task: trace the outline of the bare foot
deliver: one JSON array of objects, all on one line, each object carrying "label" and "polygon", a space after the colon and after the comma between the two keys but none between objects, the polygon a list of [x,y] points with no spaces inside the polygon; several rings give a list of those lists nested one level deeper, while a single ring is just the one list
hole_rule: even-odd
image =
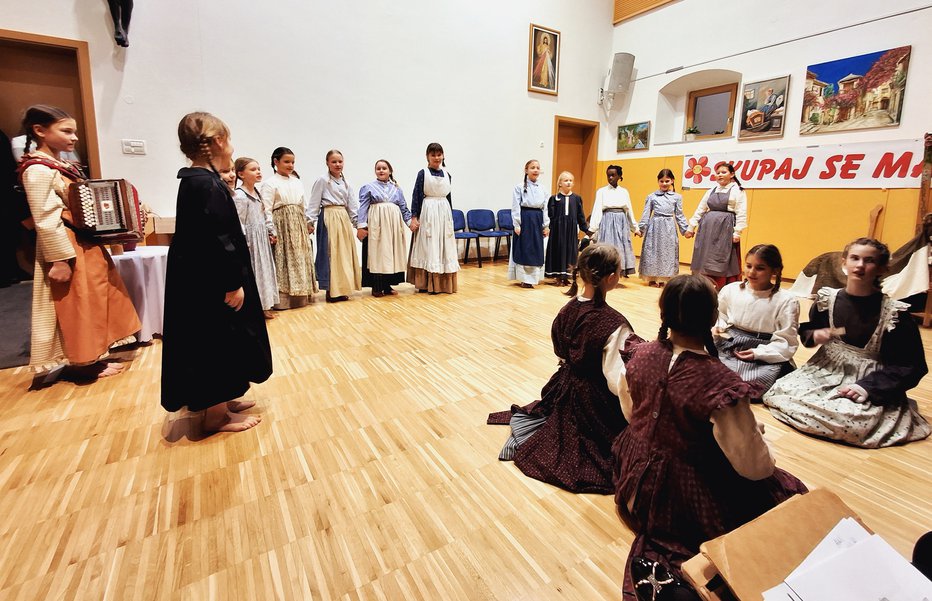
[{"label": "bare foot", "polygon": [[264,312],[263,310],[264,317],[266,320],[270,320],[275,318],[275,316],[273,312],[269,310],[265,310]]},{"label": "bare foot", "polygon": [[123,372],[125,368],[123,364],[116,362],[105,362],[99,361],[93,364],[77,366],[67,366],[63,374],[64,378],[74,381],[83,382],[92,381],[98,379],[117,375]]},{"label": "bare foot", "polygon": [[255,406],[255,401],[248,400],[246,401],[228,401],[227,405],[227,409],[231,412],[238,413],[249,409]]},{"label": "bare foot", "polygon": [[211,414],[205,415],[204,428],[205,432],[241,432],[253,428],[261,422],[261,416],[251,415],[243,415],[227,411],[222,419],[215,421],[211,418]]}]

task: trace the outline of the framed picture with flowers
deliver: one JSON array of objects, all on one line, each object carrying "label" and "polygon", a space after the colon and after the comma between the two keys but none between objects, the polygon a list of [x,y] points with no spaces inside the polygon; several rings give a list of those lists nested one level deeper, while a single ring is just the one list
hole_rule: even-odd
[{"label": "framed picture with flowers", "polygon": [[557,96],[558,92],[559,62],[560,54],[560,32],[556,30],[531,23],[530,25],[529,42],[528,77],[528,91]]}]

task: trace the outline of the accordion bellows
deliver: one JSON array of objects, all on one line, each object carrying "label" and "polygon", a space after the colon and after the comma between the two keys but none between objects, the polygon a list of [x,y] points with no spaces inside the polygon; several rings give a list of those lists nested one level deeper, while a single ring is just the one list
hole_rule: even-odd
[{"label": "accordion bellows", "polygon": [[70,184],[68,194],[68,203],[72,216],[74,227],[84,235],[102,243],[138,242],[142,240],[144,223],[139,202],[132,184],[123,179],[106,180],[102,179],[90,179]]}]

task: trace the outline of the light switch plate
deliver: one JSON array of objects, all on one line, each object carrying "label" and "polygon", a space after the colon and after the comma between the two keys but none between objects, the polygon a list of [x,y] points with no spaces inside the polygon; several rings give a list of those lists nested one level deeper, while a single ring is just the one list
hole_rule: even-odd
[{"label": "light switch plate", "polygon": [[146,143],[144,140],[122,139],[121,141],[123,154],[138,155],[146,155]]}]

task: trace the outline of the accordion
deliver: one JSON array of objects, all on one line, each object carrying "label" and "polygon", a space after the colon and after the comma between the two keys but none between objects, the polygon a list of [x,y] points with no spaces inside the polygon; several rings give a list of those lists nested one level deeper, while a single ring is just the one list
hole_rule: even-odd
[{"label": "accordion", "polygon": [[74,228],[81,234],[101,243],[139,242],[143,239],[144,221],[134,187],[125,179],[104,180],[91,179],[70,184],[66,203],[71,212]]}]

